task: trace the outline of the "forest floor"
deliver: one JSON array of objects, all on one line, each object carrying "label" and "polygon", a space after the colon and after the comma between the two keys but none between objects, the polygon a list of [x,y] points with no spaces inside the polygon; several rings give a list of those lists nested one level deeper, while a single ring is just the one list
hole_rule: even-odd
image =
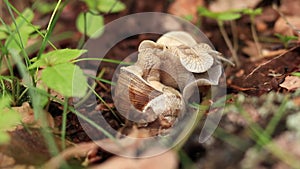
[{"label": "forest floor", "polygon": [[[65,123],[63,115],[64,106],[60,103],[53,101],[48,104],[49,120],[53,128],[50,132],[55,135],[55,140],[58,145],[62,144],[60,139],[62,127],[66,123],[65,130],[67,148],[63,151],[59,151],[61,156],[52,157],[44,137],[46,136],[38,128],[26,125],[10,132],[11,142],[0,147],[0,168],[21,168],[42,166],[46,168],[57,168],[61,165],[67,167],[63,162],[66,159],[71,168],[150,168],[213,169],[218,168],[231,169],[235,168],[252,169],[300,169],[300,132],[299,128],[300,116],[300,48],[299,44],[300,30],[300,0],[283,0],[279,2],[275,0],[247,0],[243,1],[235,0],[217,0],[209,3],[203,0],[178,0],[170,1],[124,0],[125,9],[116,13],[101,13],[104,18],[104,23],[109,23],[121,17],[140,12],[161,12],[183,17],[198,27],[210,40],[216,50],[220,52],[228,59],[232,60],[232,53],[229,49],[216,19],[200,15],[199,7],[204,6],[212,12],[228,11],[245,7],[249,9],[259,9],[263,10],[252,18],[246,13],[242,13],[239,18],[223,22],[225,30],[232,41],[234,49],[237,54],[240,65],[232,66],[224,64],[223,88],[227,90],[223,116],[213,135],[204,143],[199,143],[199,136],[203,125],[197,125],[179,150],[174,149],[154,157],[143,159],[129,159],[117,156],[104,150],[100,145],[111,146],[117,150],[115,143],[107,139],[105,133],[94,128],[90,128],[87,123],[81,121],[75,113],[68,113]],[[77,30],[75,21],[79,13],[87,11],[87,5],[82,1],[70,1],[64,8],[57,21],[52,34],[54,43],[58,49],[71,48],[77,48],[83,45],[82,41],[88,38]],[[111,83],[99,80],[95,90],[105,102],[98,101],[82,108],[83,114],[92,114],[96,117],[95,109],[100,110],[108,123],[113,128],[128,134],[145,134],[137,131],[141,128],[134,125],[123,126],[111,111],[116,110],[111,93]],[[136,51],[141,41],[148,39],[155,41],[161,35],[153,34],[140,34],[128,38],[121,41],[108,51],[104,58],[122,61],[128,56]],[[111,82],[118,65],[110,62],[102,62],[97,71],[103,73],[101,78]],[[52,13],[41,13],[36,8],[33,23],[45,28]],[[19,103],[17,109],[28,114],[29,121],[33,119],[33,111],[27,102]],[[33,4],[30,0],[22,3],[10,2],[20,11]],[[89,129],[97,136],[98,144],[93,143],[90,135],[85,132]],[[4,16],[9,14],[7,9],[3,9],[0,17],[7,22],[11,21]],[[125,24],[122,29],[129,29],[137,25]],[[258,40],[256,44],[251,25],[255,30]],[[33,58],[38,52],[34,51],[29,57]],[[34,46],[35,39],[26,46]],[[47,47],[45,51],[51,51],[51,47]],[[153,124],[153,128],[158,128],[157,124]],[[213,113],[207,110],[206,114]],[[105,39],[109,45],[109,39]]]}]

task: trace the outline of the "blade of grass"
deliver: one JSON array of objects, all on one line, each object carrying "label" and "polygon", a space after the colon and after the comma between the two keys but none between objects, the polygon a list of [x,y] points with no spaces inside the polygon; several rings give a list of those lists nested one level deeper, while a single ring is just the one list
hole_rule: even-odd
[{"label": "blade of grass", "polygon": [[[187,127],[184,128],[185,131],[182,131],[179,137],[177,138],[182,138],[174,148],[177,151],[179,151],[190,137],[202,118],[205,113],[209,108],[209,106],[204,106],[200,104],[199,105],[197,109],[197,112],[193,112],[197,114],[196,115],[195,119],[191,119],[187,124]],[[177,143],[176,141],[175,143]],[[185,136],[182,136],[183,135]]]},{"label": "blade of grass", "polygon": [[68,100],[70,100],[66,97],[64,101],[63,107],[62,122],[61,133],[62,149],[63,151],[66,147],[66,139],[65,141],[66,133],[67,120],[68,106]]},{"label": "blade of grass", "polygon": [[300,164],[299,160],[294,156],[292,155],[287,151],[283,149],[281,149],[272,141],[270,137],[265,134],[263,129],[260,126],[253,122],[249,115],[241,105],[240,103],[236,103],[236,105],[238,109],[244,116],[248,123],[251,131],[254,133],[250,134],[251,139],[256,142],[256,144],[260,146],[260,148],[263,148],[267,150],[271,153],[276,157],[288,165],[294,168],[299,168]]},{"label": "blade of grass", "polygon": [[104,58],[79,58],[81,59],[76,59],[72,61],[74,63],[82,61],[101,61],[105,62],[118,64],[125,65],[131,65],[134,63],[132,62],[125,62],[117,60]]},{"label": "blade of grass", "polygon": [[58,1],[54,10],[49,21],[46,31],[45,38],[44,38],[40,49],[37,55],[37,59],[39,59],[41,55],[45,49],[45,48],[50,37],[52,33],[58,19],[62,11],[66,5],[69,1],[69,0],[64,1],[63,5],[60,8],[61,0],[58,0]]},{"label": "blade of grass", "polygon": [[252,131],[251,136],[255,138],[254,142],[255,141],[256,141],[258,145],[262,145],[262,146],[270,142],[270,140],[269,136],[263,134],[263,130],[257,123],[253,122],[253,121],[249,114],[243,107],[241,104],[241,103],[236,102],[235,105],[240,113],[241,113],[244,118],[247,122],[249,127],[250,127],[250,131]]},{"label": "blade of grass", "polygon": [[213,135],[217,138],[223,141],[229,145],[237,149],[238,150],[242,151],[246,151],[248,147],[249,147],[251,143],[248,143],[244,141],[244,140],[237,136],[229,133],[227,131],[220,127],[218,127]]},{"label": "blade of grass", "polygon": [[[48,42],[53,48],[53,49],[57,50],[57,48],[51,43],[59,42],[70,38],[74,36],[74,33],[72,32],[65,32],[58,34],[54,35],[49,38]],[[40,48],[40,44],[41,44],[43,40],[41,39],[39,39],[39,40],[27,47],[25,49],[29,56],[30,55],[31,55],[38,51]],[[47,44],[46,48],[48,46]]]},{"label": "blade of grass", "polygon": [[181,169],[197,169],[197,167],[194,163],[189,157],[185,151],[181,149],[181,150],[178,151],[179,157],[180,160],[183,168]]},{"label": "blade of grass", "polygon": [[[123,123],[121,120],[113,110],[108,105],[101,97],[102,96],[99,96],[95,90],[94,90],[97,84],[95,81],[92,85],[93,86],[88,86],[89,90],[90,89],[84,98],[77,103],[76,103],[74,107],[78,107],[86,101],[91,95],[93,92],[101,101],[113,114],[117,120],[120,124],[124,124]],[[105,69],[102,69],[101,71],[96,78],[101,78],[104,74],[105,73]]]},{"label": "blade of grass", "polygon": [[118,143],[118,140],[115,140],[117,139],[103,128],[90,119],[79,112],[72,107],[69,107],[69,110],[80,118],[87,122],[97,129],[98,130],[100,131],[106,136],[110,139],[117,143]]},{"label": "blade of grass", "polygon": [[[39,100],[35,99],[34,93],[32,90],[29,90],[29,94],[31,95],[32,99],[32,104],[36,120],[37,118],[40,119],[42,121],[41,126],[42,126],[40,130],[47,144],[49,150],[52,156],[54,156],[58,154],[59,152],[53,136],[52,134],[48,132],[48,128],[49,128],[47,120],[47,118],[44,113],[43,109],[39,106]],[[17,66],[21,76],[29,88],[30,89],[33,87],[32,82],[31,76],[28,74],[27,69],[20,56],[16,51],[10,50],[9,51],[10,53],[13,58],[16,62]]]},{"label": "blade of grass", "polygon": [[[13,68],[12,66],[12,62],[10,60],[9,53],[8,55],[8,50],[6,46],[4,46],[1,48],[2,50],[1,56],[5,55],[3,56],[5,57],[1,57],[1,64],[3,63],[3,59],[5,60],[6,64],[6,65],[11,76],[14,76]],[[13,34],[12,33],[9,26],[1,19],[3,18],[0,18],[0,20],[1,24],[5,26],[7,30],[8,33],[9,31],[9,34]],[[1,71],[5,71],[3,70],[1,69]],[[6,51],[3,51],[4,50]]]},{"label": "blade of grass", "polygon": [[[100,131],[104,133],[103,134],[109,138],[117,143],[119,142],[115,139],[115,137],[109,133],[103,128],[90,119],[85,116],[76,110],[74,107],[68,106],[68,110],[66,111],[69,111],[73,113],[79,117],[80,118],[87,122]],[[31,90],[35,92],[38,92],[48,97],[49,97],[57,102],[62,105],[65,103],[63,102],[54,96],[51,95],[45,91],[41,89],[39,89],[35,87],[34,86]]]},{"label": "blade of grass", "polygon": [[109,80],[103,79],[103,78],[90,75],[85,75],[91,78],[99,81],[102,82],[106,83],[110,85],[117,85],[115,83]]},{"label": "blade of grass", "polygon": [[96,96],[111,112],[115,117],[120,124],[123,124],[121,120],[118,116],[114,110],[112,110],[112,109],[105,101],[104,99],[103,101],[103,99],[92,87],[88,86],[88,87]]},{"label": "blade of grass", "polygon": [[268,124],[264,132],[264,134],[269,136],[270,137],[271,137],[275,130],[277,125],[282,118],[285,112],[287,105],[288,100],[288,96],[286,96],[282,102],[277,112],[274,113],[274,115]]},{"label": "blade of grass", "polygon": [[[23,14],[19,12],[12,4],[8,2],[8,3],[10,7],[18,16],[22,17],[23,20],[35,30],[35,32],[37,32],[44,40],[45,36],[45,35],[35,27],[32,23],[27,20],[27,18],[22,15]],[[53,43],[49,40],[47,41],[51,46],[52,48],[57,49]]]},{"label": "blade of grass", "polygon": [[[1,48],[2,53],[1,54],[1,61],[0,59],[1,65],[1,73],[5,72],[6,70],[7,69],[3,66],[7,66],[7,68],[11,76],[14,76],[13,68],[12,63],[10,60],[10,56],[9,56],[7,47],[6,46],[2,46],[2,43],[0,43],[2,47]],[[6,27],[7,31],[11,34],[11,32],[10,27],[1,19],[3,18],[0,18],[0,22]],[[2,61],[5,60],[6,65],[3,65],[4,62]]]},{"label": "blade of grass", "polygon": [[[25,62],[27,68],[30,64],[30,60],[25,50],[25,48],[22,40],[21,33],[20,35],[18,24],[17,24],[11,8],[8,2],[8,0],[4,0],[8,9],[8,11],[12,19],[14,26],[15,24],[17,34],[19,39],[20,44],[17,45],[19,45],[21,49],[21,53],[22,53],[25,59]],[[18,42],[17,40],[16,42]]]},{"label": "blade of grass", "polygon": [[[89,90],[85,96],[78,102],[74,105],[75,108],[80,106],[81,105],[90,97],[93,92],[92,90]],[[105,71],[105,68],[102,68],[102,69],[98,75],[97,77],[100,78],[104,75]],[[96,86],[97,85],[96,82],[93,82],[92,86],[91,84],[91,88],[93,88],[93,90]],[[88,74],[87,76],[89,76]]]}]

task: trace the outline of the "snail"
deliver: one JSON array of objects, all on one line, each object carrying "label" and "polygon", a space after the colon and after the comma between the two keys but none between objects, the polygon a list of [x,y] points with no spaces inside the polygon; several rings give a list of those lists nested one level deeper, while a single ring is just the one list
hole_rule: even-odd
[{"label": "snail", "polygon": [[150,83],[143,78],[139,72],[143,70],[137,66],[134,65],[130,66],[121,68],[120,73],[117,84],[115,90],[115,104],[119,112],[124,115],[128,119],[138,123],[147,123],[152,122],[158,118],[162,121],[166,121],[171,124],[182,110],[183,106],[183,100],[181,94],[176,90],[172,88],[162,85],[158,87],[156,83]]},{"label": "snail", "polygon": [[225,60],[220,53],[214,50],[207,43],[197,43],[193,37],[186,32],[180,31],[173,31],[165,34],[156,41],[145,40],[140,43],[138,50],[138,59],[133,65],[125,67],[121,67],[120,72],[113,96],[117,110],[128,119],[140,123],[149,123],[159,119],[161,124],[167,124],[168,127],[172,126],[180,116],[184,114],[186,107],[186,102],[193,94],[195,87],[200,86],[217,85],[220,77],[222,73],[222,69],[220,60]]}]

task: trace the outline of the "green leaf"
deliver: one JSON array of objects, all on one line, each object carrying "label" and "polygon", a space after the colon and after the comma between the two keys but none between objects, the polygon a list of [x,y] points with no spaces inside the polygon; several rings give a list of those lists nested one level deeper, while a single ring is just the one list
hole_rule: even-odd
[{"label": "green leaf", "polygon": [[208,8],[203,7],[199,7],[198,10],[199,14],[203,16],[204,16],[217,20],[221,21],[225,21],[234,20],[240,18],[241,16],[240,14],[234,11],[217,12],[212,12],[207,9]]},{"label": "green leaf", "polygon": [[[33,63],[29,68],[30,69],[43,66],[51,66],[59,64],[66,63],[72,60],[77,58],[87,51],[87,50],[69,49],[60,49],[58,50],[52,51],[45,54],[41,55],[41,58]],[[32,60],[34,60],[33,58]]]},{"label": "green leaf", "polygon": [[41,1],[36,1],[35,4],[36,2],[35,6],[37,6],[36,10],[43,14],[46,14],[51,12],[55,9],[56,3],[57,2],[49,2],[49,3]]},{"label": "green leaf", "polygon": [[33,91],[32,91],[36,100],[38,100],[38,103],[37,104],[41,107],[45,107],[47,105],[48,101],[47,89],[45,89],[45,86],[41,85],[37,87],[37,90]]},{"label": "green leaf", "polygon": [[8,36],[5,32],[1,31],[0,32],[0,40],[6,39]]},{"label": "green leaf", "polygon": [[80,1],[84,1],[88,7],[89,9],[96,10],[97,4],[98,4],[97,0],[82,0]]},{"label": "green leaf", "polygon": [[[88,36],[92,38],[94,37],[95,38],[99,37],[103,32],[104,30],[104,20],[103,16],[99,15],[94,15],[90,13],[86,13],[86,24],[85,21],[84,13],[80,13],[78,17],[77,18],[76,22],[76,26],[79,31],[84,34],[85,32],[87,36]],[[85,25],[86,27],[86,33],[85,31]]]},{"label": "green leaf", "polygon": [[20,123],[21,117],[21,115],[16,111],[11,109],[10,106],[11,100],[10,96],[6,95],[0,98],[0,134],[1,135],[4,137],[0,139],[0,142],[4,140],[1,140],[2,139],[6,140],[7,139],[6,137],[2,135],[3,134],[2,131],[6,131],[6,130],[10,129],[16,125]]},{"label": "green leaf", "polygon": [[20,35],[16,32],[10,35],[9,36],[6,41],[5,43],[5,47],[6,45],[8,49],[13,49],[17,51],[18,52],[20,52],[23,48],[21,47],[24,47],[25,48],[27,44],[29,38],[29,34],[26,32],[19,30]]},{"label": "green leaf", "polygon": [[194,15],[190,14],[188,15],[184,15],[186,16],[182,17],[188,21],[192,21],[194,17],[192,16]]},{"label": "green leaf", "polygon": [[[39,28],[39,26],[36,26],[34,27],[28,24],[25,20],[25,19],[29,22],[31,22],[33,20],[34,14],[29,8],[27,8],[20,14],[24,17],[19,16],[16,18],[15,23],[12,23],[11,26],[11,31],[5,43],[5,47],[6,45],[8,49],[14,49],[18,52],[20,52],[23,48],[21,47],[26,47],[30,34],[35,31],[35,28]],[[16,26],[15,24],[16,22]],[[19,35],[20,33],[20,37]]]},{"label": "green leaf", "polygon": [[282,35],[277,33],[274,35],[279,38],[280,41],[284,42],[288,42],[292,40],[296,40],[299,38],[295,36]]},{"label": "green leaf", "polygon": [[3,144],[5,144],[9,142],[10,141],[10,137],[8,133],[1,131],[0,132],[0,145]]},{"label": "green leaf", "polygon": [[[34,14],[32,10],[28,8],[26,8],[22,13],[23,17],[21,16],[18,16],[15,21],[17,22],[15,23],[19,26],[18,27],[24,26],[23,25],[27,24],[25,20],[23,19],[24,16],[28,22],[32,22],[33,18],[34,18]],[[15,29],[15,25],[13,22],[11,27],[14,29]]]},{"label": "green leaf", "polygon": [[222,12],[224,13],[219,13],[217,17],[217,20],[224,21],[235,20],[240,18],[241,16],[240,14],[236,13],[226,12]]},{"label": "green leaf", "polygon": [[198,8],[198,13],[202,16],[204,16],[209,18],[216,19],[217,18],[217,14],[209,11],[208,9],[202,6]]},{"label": "green leaf", "polygon": [[262,8],[252,9],[247,8],[243,10],[244,15],[245,14],[254,16],[262,14]]},{"label": "green leaf", "polygon": [[300,72],[293,72],[292,75],[295,76],[299,76],[300,78]]},{"label": "green leaf", "polygon": [[201,15],[209,12],[208,9],[203,6],[199,6],[201,7],[198,7],[198,13]]},{"label": "green leaf", "polygon": [[5,95],[1,97],[0,100],[0,110],[4,110],[3,109],[10,106],[11,101],[11,97],[7,95]]},{"label": "green leaf", "polygon": [[41,80],[50,88],[58,92],[64,96],[67,97],[81,97],[85,95],[86,94],[87,86],[87,82],[82,70],[76,65],[69,63],[65,63],[63,64],[59,64],[52,67],[48,67],[43,70],[42,73]]},{"label": "green leaf", "polygon": [[1,118],[0,119],[0,130],[3,131],[7,130],[16,125],[20,123],[21,117],[21,115],[17,112],[11,109],[7,108],[3,109],[2,109],[0,113]]},{"label": "green leaf", "polygon": [[110,12],[111,13],[116,13],[124,10],[126,7],[123,3],[118,0],[96,0],[98,1],[97,8],[100,11],[106,13]]}]

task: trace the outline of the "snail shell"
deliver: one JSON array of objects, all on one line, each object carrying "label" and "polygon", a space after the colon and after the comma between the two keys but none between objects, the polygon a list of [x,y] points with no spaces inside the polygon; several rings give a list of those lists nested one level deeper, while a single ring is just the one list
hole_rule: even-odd
[{"label": "snail shell", "polygon": [[[177,117],[181,111],[183,104],[182,98],[181,94],[173,91],[167,87],[165,87],[161,90],[159,90],[153,85],[148,82],[141,77],[138,72],[142,71],[139,66],[132,65],[134,66],[122,67],[117,83],[114,96],[115,104],[119,112],[128,119],[138,123],[146,123],[151,122],[155,120],[159,117]],[[172,120],[171,118],[167,120]]]}]

